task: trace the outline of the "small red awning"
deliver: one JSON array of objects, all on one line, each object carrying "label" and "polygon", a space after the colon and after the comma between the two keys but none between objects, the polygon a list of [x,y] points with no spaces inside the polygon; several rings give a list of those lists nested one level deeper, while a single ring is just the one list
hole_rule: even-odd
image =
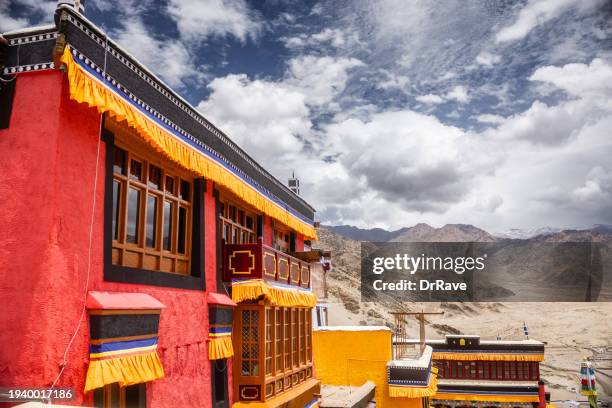
[{"label": "small red awning", "polygon": [[89,291],[87,301],[87,309],[108,310],[140,310],[163,309],[166,307],[165,305],[152,296],[144,293],[109,292]]},{"label": "small red awning", "polygon": [[220,293],[216,293],[210,292],[207,296],[207,303],[209,304],[224,305],[234,307],[238,305],[232,301],[227,295]]}]

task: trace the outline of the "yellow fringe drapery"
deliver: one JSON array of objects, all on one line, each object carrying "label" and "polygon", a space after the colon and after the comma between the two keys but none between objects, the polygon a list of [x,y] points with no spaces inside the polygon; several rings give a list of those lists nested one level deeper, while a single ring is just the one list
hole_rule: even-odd
[{"label": "yellow fringe drapery", "polygon": [[464,361],[468,360],[475,361],[522,361],[539,362],[544,361],[544,354],[513,354],[491,353],[463,353],[441,352],[434,352],[431,359],[438,360],[455,360]]},{"label": "yellow fringe drapery", "polygon": [[67,69],[70,95],[71,99],[95,108],[101,113],[106,113],[116,121],[126,121],[129,126],[135,129],[140,137],[156,150],[182,166],[228,189],[244,201],[263,213],[277,220],[303,235],[308,239],[316,240],[316,232],[313,226],[301,220],[256,190],[232,172],[186,143],[178,139],[154,121],[134,107],[130,103],[75,62],[68,46],[64,50],[61,60]]},{"label": "yellow fringe drapery", "polygon": [[91,360],[86,375],[85,392],[113,383],[118,382],[120,386],[125,386],[152,381],[164,377],[164,370],[158,355],[155,349],[154,351],[142,354],[136,354],[107,359]]},{"label": "yellow fringe drapery", "polygon": [[315,306],[317,302],[316,296],[310,292],[301,291],[297,289],[287,289],[275,287],[268,284],[262,280],[247,280],[249,281],[235,282],[232,283],[232,300],[237,303],[247,300],[255,300],[263,296],[275,306],[288,307],[304,307],[311,308]]},{"label": "yellow fringe drapery", "polygon": [[443,393],[439,393],[435,395],[435,400],[448,400],[471,401],[500,402],[539,402],[539,395],[489,395],[491,394],[484,395],[475,393],[471,394]]},{"label": "yellow fringe drapery", "polygon": [[389,385],[388,387],[389,397],[418,398],[431,397],[435,395],[437,391],[438,375],[438,368],[432,367],[431,377],[428,386],[424,387],[413,386],[409,386]]},{"label": "yellow fringe drapery", "polygon": [[231,334],[218,337],[210,337],[208,347],[209,356],[209,360],[214,360],[232,357],[234,353],[232,342]]}]

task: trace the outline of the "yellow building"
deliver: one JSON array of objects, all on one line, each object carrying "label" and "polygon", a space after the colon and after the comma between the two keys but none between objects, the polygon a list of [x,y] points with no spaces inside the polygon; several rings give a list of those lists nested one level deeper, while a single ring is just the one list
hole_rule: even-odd
[{"label": "yellow building", "polygon": [[420,408],[429,406],[429,398],[437,391],[437,378],[436,369],[431,366],[432,347],[426,347],[423,353],[412,358],[393,359],[393,332],[385,326],[326,326],[313,331],[313,351],[316,376],[323,385],[321,407],[334,407],[326,403],[325,387],[334,386],[345,386],[358,387],[370,381],[375,385],[374,399],[377,407],[409,407]]}]

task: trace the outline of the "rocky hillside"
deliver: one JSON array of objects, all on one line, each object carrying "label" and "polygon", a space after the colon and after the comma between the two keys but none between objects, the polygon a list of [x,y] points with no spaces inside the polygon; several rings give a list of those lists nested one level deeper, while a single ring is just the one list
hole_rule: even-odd
[{"label": "rocky hillside", "polygon": [[491,242],[496,241],[494,237],[485,231],[471,225],[465,224],[448,224],[440,228],[435,228],[423,223],[419,223],[414,226],[409,228],[392,238],[390,241],[399,242]]},{"label": "rocky hillside", "polygon": [[585,241],[602,242],[612,242],[612,225],[599,224],[587,229],[561,229],[548,227],[535,229],[511,229],[502,233],[492,234],[484,230],[469,224],[448,224],[437,229],[423,222],[410,227],[406,227],[392,231],[388,231],[381,228],[365,229],[347,225],[335,226],[325,226],[321,228],[350,240],[361,241],[382,242],[492,242],[506,239],[523,240],[532,240],[552,242],[581,242]]}]

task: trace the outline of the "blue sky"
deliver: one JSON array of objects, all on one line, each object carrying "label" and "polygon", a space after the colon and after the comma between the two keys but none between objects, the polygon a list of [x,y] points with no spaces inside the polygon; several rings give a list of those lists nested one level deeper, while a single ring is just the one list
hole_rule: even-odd
[{"label": "blue sky", "polygon": [[[510,228],[579,227],[612,221],[612,2],[606,0],[452,1],[414,1],[384,0],[318,1],[170,0],[166,2],[140,1],[86,1],[86,16],[105,30],[282,180],[293,171],[302,179],[302,195],[318,209],[318,218],[325,223],[394,228],[425,222],[438,226],[448,223],[470,223],[496,232]],[[52,21],[55,1],[14,0],[0,3],[0,32]]]}]

